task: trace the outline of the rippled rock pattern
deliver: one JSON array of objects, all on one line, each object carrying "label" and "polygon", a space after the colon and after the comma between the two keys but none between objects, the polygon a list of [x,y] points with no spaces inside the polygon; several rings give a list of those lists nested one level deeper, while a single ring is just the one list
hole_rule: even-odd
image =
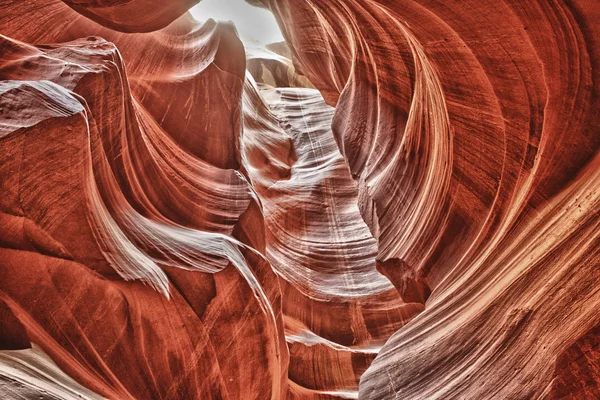
[{"label": "rippled rock pattern", "polygon": [[588,0],[327,0],[252,0],[273,12],[287,42],[245,50],[231,23],[197,22],[186,12],[197,0],[5,0],[0,7],[0,399],[83,399],[596,399],[600,394],[600,3]]}]

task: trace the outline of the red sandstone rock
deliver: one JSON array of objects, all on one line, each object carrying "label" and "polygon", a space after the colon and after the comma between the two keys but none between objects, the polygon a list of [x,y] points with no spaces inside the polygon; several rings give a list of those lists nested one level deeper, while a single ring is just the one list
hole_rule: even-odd
[{"label": "red sandstone rock", "polygon": [[[176,25],[168,31],[139,37],[158,52],[162,35],[191,45],[179,50],[181,59],[193,48],[206,64],[151,65],[163,75],[144,73],[134,57],[128,58],[134,72],[129,76],[116,46],[94,36],[66,43],[33,47],[4,36],[2,40],[2,139],[1,186],[4,194],[0,209],[11,229],[2,231],[0,265],[2,301],[15,327],[11,343],[29,341],[41,347],[66,374],[100,395],[112,398],[207,398],[280,397],[287,389],[287,348],[284,341],[279,289],[271,268],[258,251],[264,250],[263,221],[246,179],[239,172],[222,166],[237,165],[239,156],[230,142],[218,139],[226,130],[209,124],[198,126],[216,134],[210,146],[181,148],[175,140],[192,135],[163,109],[154,114],[144,95],[149,89],[184,94],[183,86],[196,98],[213,98],[214,120],[237,132],[235,112],[241,103],[234,91],[224,92],[218,87],[196,86],[201,80],[233,82],[241,95],[242,80],[230,69],[244,63],[243,49],[229,28],[212,24],[178,35]],[[234,43],[220,40],[227,34],[237,45],[241,62],[220,61],[219,45],[231,52]],[[235,114],[229,121],[221,119],[218,106]],[[96,24],[82,22],[80,29],[95,33]],[[181,31],[190,31],[184,18]],[[263,367],[246,371],[255,362]],[[131,89],[128,78],[138,80]],[[187,83],[177,76],[186,72]]]},{"label": "red sandstone rock", "polygon": [[[598,80],[600,53],[597,41],[600,7],[592,2],[371,1],[361,2],[346,0],[324,2],[265,0],[279,21],[296,62],[335,109],[332,126],[338,145],[359,185],[359,203],[364,219],[378,241],[378,261],[405,299],[426,297],[409,293],[410,281],[432,290],[424,312],[390,338],[360,382],[360,398],[536,398],[552,391],[554,359],[599,321],[597,285],[600,281],[597,228],[600,203],[598,196],[597,152],[600,144]],[[403,271],[394,271],[393,259],[402,260]]]},{"label": "red sandstone rock", "polygon": [[197,1],[50,0],[10,1],[0,4],[0,397],[183,399],[341,399],[449,399],[596,398],[598,391],[600,168],[600,6],[591,1],[261,0],[276,16],[287,42],[264,49],[244,49],[231,24],[209,21],[201,25],[184,12]]}]

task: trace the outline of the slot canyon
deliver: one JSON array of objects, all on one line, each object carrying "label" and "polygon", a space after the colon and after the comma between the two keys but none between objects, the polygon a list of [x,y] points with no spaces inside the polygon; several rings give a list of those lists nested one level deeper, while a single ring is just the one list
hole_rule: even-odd
[{"label": "slot canyon", "polygon": [[600,399],[600,0],[153,0],[0,0],[0,400],[126,399],[165,400],[510,399]]}]

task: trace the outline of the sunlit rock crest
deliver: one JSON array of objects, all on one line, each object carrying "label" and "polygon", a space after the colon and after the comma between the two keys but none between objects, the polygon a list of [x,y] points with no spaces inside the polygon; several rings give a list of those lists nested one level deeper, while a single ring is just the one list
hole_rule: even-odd
[{"label": "sunlit rock crest", "polygon": [[0,5],[0,398],[219,399],[468,399],[593,398],[600,397],[600,254],[600,83],[600,5],[590,1],[264,0],[251,3],[271,9],[287,41],[260,49],[243,47],[232,24],[209,21],[201,25],[186,12],[195,1],[95,0],[6,1]]}]

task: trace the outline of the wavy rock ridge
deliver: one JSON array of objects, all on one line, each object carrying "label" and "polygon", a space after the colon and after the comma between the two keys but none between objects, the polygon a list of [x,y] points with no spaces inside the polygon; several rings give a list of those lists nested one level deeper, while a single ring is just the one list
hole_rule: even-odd
[{"label": "wavy rock ridge", "polygon": [[273,12],[287,41],[264,49],[244,49],[232,24],[210,21],[200,25],[186,12],[196,1],[87,0],[11,1],[0,3],[0,216],[0,398],[219,399],[534,399],[592,399],[600,396],[600,152],[600,6],[593,1],[349,0],[253,0]]}]

